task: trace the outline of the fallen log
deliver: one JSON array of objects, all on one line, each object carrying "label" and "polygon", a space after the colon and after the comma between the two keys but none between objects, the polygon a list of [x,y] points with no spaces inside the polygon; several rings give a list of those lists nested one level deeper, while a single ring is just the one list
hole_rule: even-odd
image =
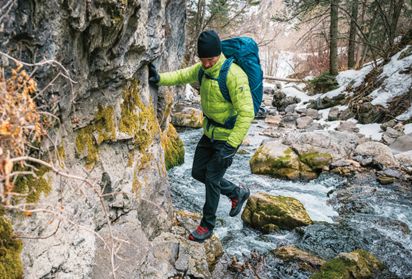
[{"label": "fallen log", "polygon": [[309,82],[308,81],[300,79],[281,78],[269,76],[264,76],[264,79],[271,80],[287,82],[305,83]]}]

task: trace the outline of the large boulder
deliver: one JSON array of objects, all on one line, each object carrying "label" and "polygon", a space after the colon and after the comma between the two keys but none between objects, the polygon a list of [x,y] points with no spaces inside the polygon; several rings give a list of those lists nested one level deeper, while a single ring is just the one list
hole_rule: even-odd
[{"label": "large boulder", "polygon": [[174,112],[172,116],[172,121],[173,125],[181,127],[200,128],[202,127],[203,121],[203,114],[201,110],[194,108],[190,107],[186,107],[181,110],[182,111]]},{"label": "large boulder", "polygon": [[411,150],[409,151],[408,151],[397,154],[394,156],[395,158],[399,163],[402,169],[409,173],[410,174],[412,174],[412,150]]},{"label": "large boulder", "polygon": [[361,163],[361,165],[366,166],[375,166],[379,168],[388,167],[396,167],[398,164],[393,155],[391,149],[387,146],[379,142],[369,141],[358,145],[354,152],[354,159]]},{"label": "large boulder", "polygon": [[[189,232],[195,229],[201,218],[199,214],[186,211],[175,212],[173,226],[169,232],[164,232],[157,237],[152,241],[150,250],[138,253],[133,257],[138,259],[144,263],[143,265],[134,267],[140,270],[137,272],[130,272],[128,276],[122,278],[129,278],[131,274],[138,274],[137,278],[183,278],[186,276],[192,278],[210,278],[217,262],[223,253],[223,247],[218,237],[214,235],[203,243],[196,243],[187,239]],[[137,244],[131,248],[136,250]],[[140,251],[139,246],[136,251]],[[100,278],[106,277],[102,275]]]},{"label": "large boulder", "polygon": [[267,174],[272,175],[276,177],[282,178],[286,178],[292,180],[300,178],[300,164],[298,156],[295,154],[291,148],[283,144],[279,141],[268,141],[261,145],[253,156],[250,161],[250,165],[252,173],[261,174]]},{"label": "large boulder", "polygon": [[311,148],[302,149],[300,153],[298,153],[290,147],[283,144],[279,141],[267,141],[260,146],[250,161],[250,165],[252,173],[261,174],[268,174],[279,178],[293,180],[301,179],[304,180],[310,180],[316,178],[321,171],[328,169],[333,157],[327,153],[323,153]]},{"label": "large boulder", "polygon": [[375,276],[379,274],[383,267],[383,266],[376,257],[366,251],[362,250],[356,250],[349,253],[343,253],[339,254],[336,258],[329,261],[321,267],[321,271],[312,275],[310,279],[333,279],[337,278],[346,279],[359,279],[376,278]]},{"label": "large boulder", "polygon": [[317,152],[317,153],[330,154],[333,162],[342,159],[348,159],[358,143],[365,141],[357,135],[352,133],[346,133],[335,131],[312,131],[314,132],[296,133],[288,133],[282,143],[293,148],[297,153],[298,155],[302,156],[303,154]]},{"label": "large boulder", "polygon": [[249,225],[264,232],[272,232],[281,229],[285,229],[290,230],[302,226],[312,224],[312,221],[301,202],[294,198],[281,196],[275,196],[265,193],[258,193],[251,196],[248,200],[241,217],[244,222]]},{"label": "large boulder", "polygon": [[412,133],[410,133],[405,135],[404,135],[397,138],[390,146],[390,147],[394,153],[400,153],[412,150]]}]

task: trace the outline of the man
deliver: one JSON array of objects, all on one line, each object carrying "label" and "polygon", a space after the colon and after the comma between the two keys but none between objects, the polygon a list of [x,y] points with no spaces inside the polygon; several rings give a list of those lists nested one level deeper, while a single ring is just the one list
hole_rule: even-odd
[{"label": "man", "polygon": [[[203,217],[199,226],[189,236],[190,240],[202,242],[212,236],[215,225],[216,215],[220,194],[227,196],[231,199],[232,207],[229,215],[233,217],[239,214],[244,203],[250,195],[249,189],[240,188],[223,177],[226,171],[232,163],[233,158],[248,131],[254,116],[254,108],[247,75],[239,66],[233,63],[229,69],[226,81],[231,101],[227,101],[220,91],[217,79],[221,68],[226,58],[222,53],[221,42],[215,30],[201,32],[198,38],[197,51],[201,62],[190,67],[172,72],[158,74],[153,65],[149,64],[149,82],[153,85],[178,85],[196,82],[199,77],[199,71],[202,67],[204,72],[200,85],[201,106],[204,116],[203,128],[204,133],[196,148],[192,169],[192,177],[206,185],[206,198],[203,210]],[[223,124],[229,119],[236,119],[233,127],[228,127]]]}]

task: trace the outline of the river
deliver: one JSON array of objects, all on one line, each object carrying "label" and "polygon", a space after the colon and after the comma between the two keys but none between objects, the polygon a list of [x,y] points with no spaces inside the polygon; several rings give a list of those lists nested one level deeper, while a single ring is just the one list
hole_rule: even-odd
[{"label": "river", "polygon": [[[251,174],[249,160],[264,137],[258,134],[264,122],[258,122],[253,124],[249,133],[253,138],[251,146],[242,146],[232,165],[224,177],[238,185],[247,185],[252,193],[263,192],[278,195],[294,197],[303,203],[314,224],[302,229],[264,234],[244,225],[239,215],[233,218],[229,217],[230,201],[222,195],[217,212],[218,219],[215,233],[220,237],[227,257],[236,256],[239,260],[246,259],[254,251],[266,256],[266,263],[262,270],[261,278],[310,278],[310,272],[298,269],[292,264],[276,259],[270,251],[284,245],[293,245],[327,259],[331,259],[341,252],[348,252],[361,248],[371,252],[381,260],[389,268],[378,278],[412,278],[412,240],[409,228],[412,226],[412,194],[403,192],[398,189],[380,186],[366,179],[363,185],[351,185],[346,178],[328,174],[322,175],[317,179],[309,182],[296,182],[286,181],[267,176]],[[204,185],[191,178],[191,169],[195,147],[202,134],[202,129],[195,130],[187,129],[179,132],[185,146],[185,163],[168,171],[171,185],[174,208],[201,213],[204,201],[205,190]],[[236,278],[248,278],[247,275],[238,274]]]}]

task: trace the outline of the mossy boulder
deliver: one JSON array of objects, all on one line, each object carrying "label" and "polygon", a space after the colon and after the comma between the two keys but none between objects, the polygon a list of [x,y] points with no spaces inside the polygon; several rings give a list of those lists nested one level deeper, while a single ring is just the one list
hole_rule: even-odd
[{"label": "mossy boulder", "polygon": [[279,141],[270,141],[261,145],[250,160],[250,166],[252,173],[259,174],[268,174],[276,177],[289,179],[291,180],[295,180],[300,178],[300,164],[298,156],[295,154],[291,148],[283,144]]},{"label": "mossy boulder", "polygon": [[176,166],[180,165],[184,163],[184,153],[185,155],[184,145],[177,132],[173,125],[169,123],[167,130],[163,132],[161,139],[161,143],[165,153],[165,160],[166,170]]},{"label": "mossy boulder", "polygon": [[23,278],[23,267],[20,255],[22,250],[22,242],[14,237],[12,226],[10,222],[0,213],[0,278],[17,279]]},{"label": "mossy boulder", "polygon": [[295,198],[280,196],[275,196],[265,193],[258,193],[251,196],[248,200],[241,217],[244,222],[249,225],[264,232],[271,232],[280,229],[285,229],[290,230],[301,226],[305,226],[313,223],[301,202]]},{"label": "mossy boulder", "polygon": [[185,107],[181,111],[173,113],[172,117],[172,121],[173,125],[182,127],[197,128],[201,128],[203,124],[203,113],[198,109],[189,107]]},{"label": "mossy boulder", "polygon": [[320,172],[327,169],[332,161],[332,155],[325,153],[313,151],[305,152],[298,154],[290,147],[281,143],[280,141],[269,141],[260,146],[250,161],[250,165],[252,173],[261,174],[267,174],[284,179],[295,180],[300,179],[305,180],[309,180],[317,178]]},{"label": "mossy boulder", "polygon": [[335,279],[339,278],[344,279],[360,279],[375,278],[375,275],[379,274],[380,270],[382,270],[383,266],[375,256],[366,251],[362,250],[356,250],[349,253],[343,253],[339,254],[336,258],[329,261],[321,267],[321,270],[310,277],[312,279]]},{"label": "mossy boulder", "polygon": [[310,152],[299,154],[299,159],[302,163],[306,164],[309,168],[315,171],[320,171],[329,167],[329,165],[332,161],[332,155],[328,153],[324,153],[312,151],[313,152]]}]

